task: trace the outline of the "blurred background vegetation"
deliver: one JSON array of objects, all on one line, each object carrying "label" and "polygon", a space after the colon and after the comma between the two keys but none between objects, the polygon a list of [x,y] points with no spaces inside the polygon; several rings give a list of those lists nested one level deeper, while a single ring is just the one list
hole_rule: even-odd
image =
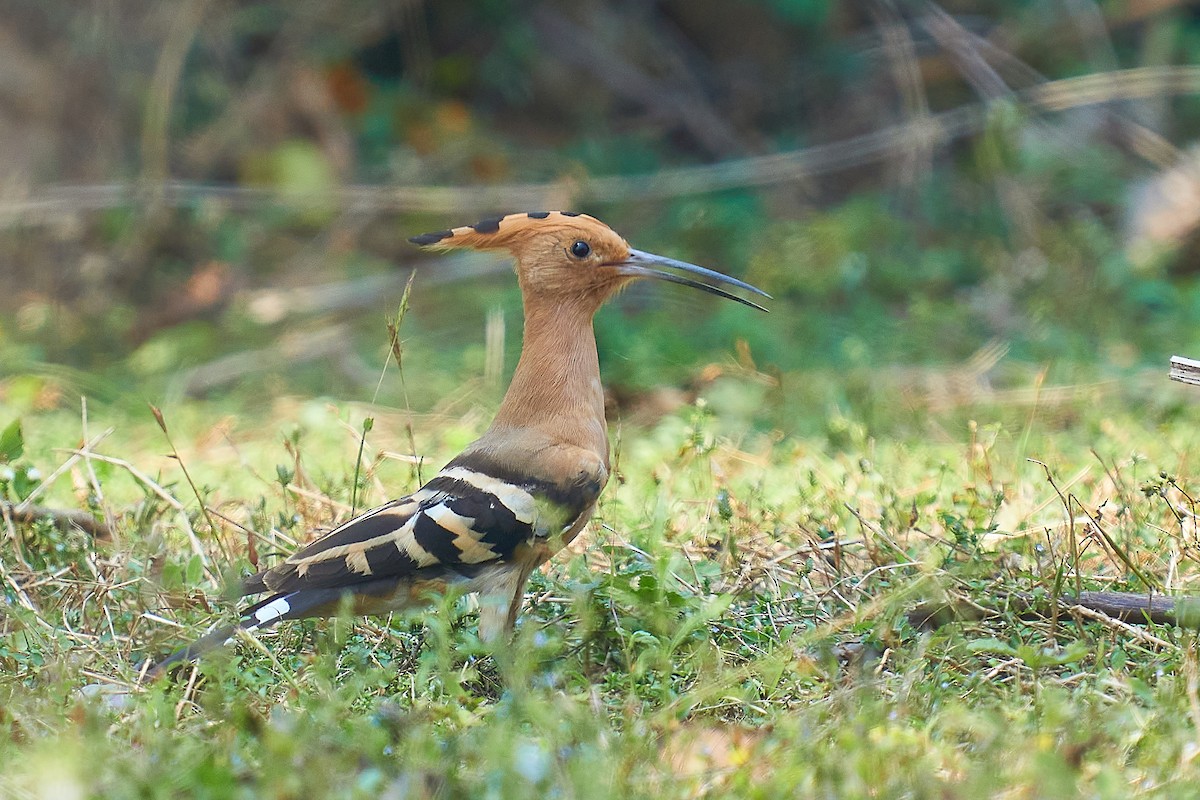
[{"label": "blurred background vegetation", "polygon": [[1200,68],[1200,4],[1178,0],[970,0],[937,4],[906,0],[677,0],[555,3],[508,0],[371,0],[43,2],[12,0],[0,25],[0,399],[14,413],[77,406],[79,394],[115,405],[209,397],[253,410],[286,393],[371,401],[389,348],[383,317],[394,312],[411,269],[418,271],[403,329],[408,400],[392,370],[377,399],[424,411],[498,394],[519,347],[520,299],[506,265],[489,258],[430,257],[405,242],[407,236],[510,211],[564,208],[596,214],[640,247],[743,276],[776,295],[769,317],[669,286],[638,286],[598,318],[598,334],[616,414],[630,420],[663,413],[704,394],[729,423],[798,432],[853,433],[843,413],[877,430],[922,429],[928,410],[989,403],[1010,410],[1106,394],[1115,380],[1144,394],[1149,411],[1171,415],[1183,395],[1160,393],[1167,354],[1200,354],[1200,275],[1194,257],[1200,209]]}]

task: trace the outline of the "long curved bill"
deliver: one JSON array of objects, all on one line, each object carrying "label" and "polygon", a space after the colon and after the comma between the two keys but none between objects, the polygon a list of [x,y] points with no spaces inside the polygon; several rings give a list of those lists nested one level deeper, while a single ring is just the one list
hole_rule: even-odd
[{"label": "long curved bill", "polygon": [[667,271],[660,268],[670,268],[689,275],[694,275],[716,283],[724,284],[745,290],[769,299],[770,295],[755,286],[719,272],[677,260],[634,249],[631,249],[629,257],[613,265],[619,275],[631,277],[649,277],[699,289],[743,304],[762,311],[767,312],[765,307],[713,285]]}]

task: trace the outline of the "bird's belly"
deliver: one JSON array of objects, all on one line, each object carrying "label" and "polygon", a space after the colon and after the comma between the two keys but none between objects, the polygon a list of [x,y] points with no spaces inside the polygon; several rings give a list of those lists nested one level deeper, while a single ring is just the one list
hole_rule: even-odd
[{"label": "bird's belly", "polygon": [[353,613],[360,615],[380,615],[426,605],[432,600],[445,593],[452,584],[463,583],[462,578],[448,579],[439,577],[423,579],[398,581],[395,586],[387,590],[376,592],[360,592],[353,595]]}]

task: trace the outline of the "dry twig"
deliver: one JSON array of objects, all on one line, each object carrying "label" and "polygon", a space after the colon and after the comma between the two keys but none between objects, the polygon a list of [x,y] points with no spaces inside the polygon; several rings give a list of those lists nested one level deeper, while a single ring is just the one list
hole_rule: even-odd
[{"label": "dry twig", "polygon": [[[1148,594],[1102,591],[1084,591],[1074,595],[1065,595],[1058,598],[1057,609],[1069,611],[1076,607],[1086,610],[1093,619],[1099,619],[1098,614],[1125,624],[1175,625],[1194,627],[1198,621],[1196,611],[1200,609],[1200,598],[1174,598]],[[938,627],[956,621],[977,621],[1009,611],[1025,618],[1041,618],[1050,616],[1056,607],[1051,597],[1039,597],[1026,593],[1015,593],[987,603],[955,599],[939,602],[922,603],[907,613],[908,620],[916,627]]]}]

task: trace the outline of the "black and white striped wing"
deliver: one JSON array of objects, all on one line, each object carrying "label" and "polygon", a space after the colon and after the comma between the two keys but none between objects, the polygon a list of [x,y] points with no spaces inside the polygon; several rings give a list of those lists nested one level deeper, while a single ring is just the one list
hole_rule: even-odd
[{"label": "black and white striped wing", "polygon": [[443,585],[456,577],[475,580],[490,565],[509,559],[520,546],[577,529],[588,516],[604,483],[603,479],[584,474],[562,486],[534,479],[521,479],[478,457],[458,458],[415,493],[377,507],[345,523],[272,568],[246,579],[243,594],[270,594],[244,610],[240,622],[220,628],[155,664],[147,674],[151,677],[231,641],[237,630],[253,631],[274,625],[281,620],[334,614],[347,595],[354,597],[362,614],[403,607],[428,587]]},{"label": "black and white striped wing", "polygon": [[298,551],[281,564],[247,581],[247,585],[278,593],[320,588],[347,588],[384,579],[415,578],[435,567],[464,568],[506,558],[521,544],[531,542],[539,531],[539,501],[523,487],[472,470],[450,465],[413,494],[378,507],[350,521]]}]

